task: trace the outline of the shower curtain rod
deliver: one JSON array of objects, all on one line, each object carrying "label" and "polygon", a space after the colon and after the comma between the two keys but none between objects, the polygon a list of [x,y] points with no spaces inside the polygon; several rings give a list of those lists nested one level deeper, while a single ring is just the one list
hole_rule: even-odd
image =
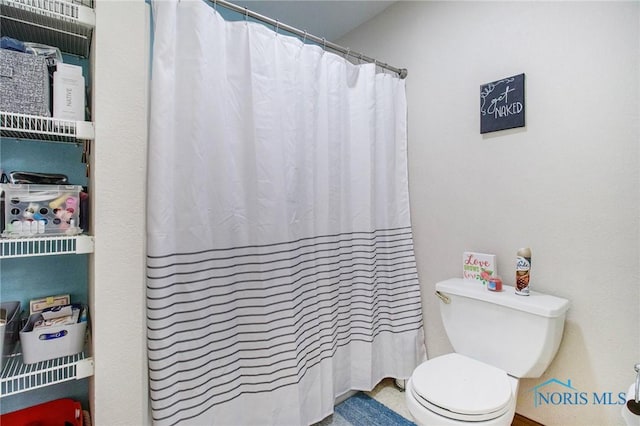
[{"label": "shower curtain rod", "polygon": [[405,79],[409,73],[406,68],[397,68],[381,62],[360,53],[328,41],[324,38],[318,37],[296,28],[282,23],[276,20],[257,13],[228,1],[224,0],[209,0],[210,3],[213,3],[214,7],[218,5],[242,14],[246,17],[250,17],[274,27],[277,31],[281,29],[303,38],[303,40],[310,40],[316,42],[324,48],[328,48],[332,50],[365,62],[372,63],[380,67],[391,71],[398,74],[401,79]]}]

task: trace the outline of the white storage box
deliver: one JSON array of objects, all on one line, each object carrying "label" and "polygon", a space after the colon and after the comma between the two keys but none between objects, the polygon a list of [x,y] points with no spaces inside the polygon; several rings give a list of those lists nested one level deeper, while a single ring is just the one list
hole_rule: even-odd
[{"label": "white storage box", "polygon": [[87,307],[84,305],[73,305],[85,313],[79,315],[79,321],[71,324],[44,326],[46,327],[34,328],[38,322],[43,320],[43,313],[35,313],[30,316],[28,321],[24,328],[20,331],[20,339],[22,350],[23,363],[27,364],[31,364],[60,357],[73,355],[82,352],[84,346],[87,323],[86,319]]},{"label": "white storage box", "polygon": [[58,63],[57,68],[53,76],[53,117],[67,120],[80,121],[84,121],[85,115],[85,87],[84,78],[82,72],[82,67],[68,64]]},{"label": "white storage box", "polygon": [[0,184],[3,194],[4,206],[3,213],[4,217],[2,237],[28,237],[48,235],[75,235],[83,232],[79,226],[80,196],[81,186],[73,185],[39,185],[17,184]]}]

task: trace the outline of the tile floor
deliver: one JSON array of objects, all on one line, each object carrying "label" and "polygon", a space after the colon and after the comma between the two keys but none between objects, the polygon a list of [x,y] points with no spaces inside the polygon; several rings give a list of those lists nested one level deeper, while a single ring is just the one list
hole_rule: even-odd
[{"label": "tile floor", "polygon": [[406,405],[404,390],[401,390],[396,384],[394,379],[383,379],[371,392],[366,392],[366,394],[412,422],[414,421]]},{"label": "tile floor", "polygon": [[[414,422],[414,420],[409,412],[404,399],[404,391],[397,386],[394,379],[389,378],[382,380],[371,392],[364,392],[371,397],[410,421]],[[340,416],[331,415],[320,422],[314,424],[311,426],[350,426],[350,423]],[[336,405],[338,404],[351,395],[344,395],[343,397],[336,400]]]}]

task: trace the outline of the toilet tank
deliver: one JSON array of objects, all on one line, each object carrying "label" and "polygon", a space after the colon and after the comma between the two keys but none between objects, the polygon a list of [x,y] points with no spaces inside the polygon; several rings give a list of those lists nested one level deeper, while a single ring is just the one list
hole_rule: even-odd
[{"label": "toilet tank", "polygon": [[503,286],[503,291],[499,292],[488,291],[480,281],[471,281],[456,278],[436,283],[436,291],[441,300],[440,310],[445,330],[453,347],[456,352],[497,367],[518,378],[533,378],[541,376],[554,358],[562,339],[566,312],[569,306],[569,300],[532,291],[529,296],[516,295],[513,286]]}]

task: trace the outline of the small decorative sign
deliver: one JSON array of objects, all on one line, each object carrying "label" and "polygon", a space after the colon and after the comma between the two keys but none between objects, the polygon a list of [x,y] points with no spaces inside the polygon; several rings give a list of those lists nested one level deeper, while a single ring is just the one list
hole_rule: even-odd
[{"label": "small decorative sign", "polygon": [[525,124],[524,73],[518,75],[506,78],[482,85],[480,86],[481,134],[501,130],[526,126]]},{"label": "small decorative sign", "polygon": [[497,277],[497,270],[496,255],[472,252],[463,252],[463,278],[466,280],[478,280],[485,284],[486,284],[490,277]]}]

